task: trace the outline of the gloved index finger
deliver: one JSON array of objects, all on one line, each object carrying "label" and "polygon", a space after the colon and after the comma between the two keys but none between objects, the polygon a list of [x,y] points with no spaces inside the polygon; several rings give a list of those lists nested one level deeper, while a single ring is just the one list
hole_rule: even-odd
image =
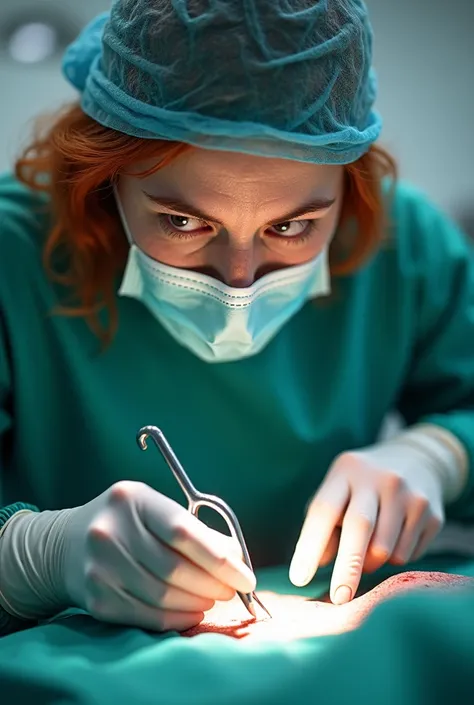
[{"label": "gloved index finger", "polygon": [[242,548],[239,543],[237,539],[232,536],[222,533],[209,527],[207,527],[213,540],[215,541],[216,547],[220,546],[225,553],[229,553],[232,555],[234,555],[241,560],[243,560],[243,555]]},{"label": "gloved index finger", "polygon": [[347,503],[349,492],[349,487],[345,479],[339,479],[326,482],[310,504],[290,566],[290,579],[293,584],[301,587],[309,583],[317,571],[329,541]]},{"label": "gloved index finger", "polygon": [[150,488],[151,493],[146,504],[146,525],[153,534],[184,557],[205,570],[223,583],[237,591],[244,592],[252,592],[256,586],[256,577],[233,548],[230,536],[227,542],[225,536],[220,534],[218,539],[215,532],[177,503]]},{"label": "gloved index finger", "polygon": [[229,586],[240,592],[252,592],[256,586],[256,577],[243,561],[236,551],[231,539],[226,542],[224,535],[216,536],[217,532],[213,531],[197,518],[189,514],[187,520],[181,522],[174,528],[171,546],[180,553]]}]

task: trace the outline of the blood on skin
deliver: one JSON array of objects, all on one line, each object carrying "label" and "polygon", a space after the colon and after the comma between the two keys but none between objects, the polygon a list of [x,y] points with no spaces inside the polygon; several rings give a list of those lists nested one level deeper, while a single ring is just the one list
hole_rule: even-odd
[{"label": "blood on skin", "polygon": [[242,612],[243,605],[237,596],[229,602],[217,602],[202,623],[184,632],[182,636],[191,637],[210,632],[217,633],[238,639],[276,640],[285,641],[340,633],[352,630],[358,627],[377,605],[394,596],[415,590],[435,589],[450,592],[463,588],[474,589],[474,579],[465,576],[434,572],[413,571],[400,574],[387,579],[373,589],[350,602],[340,606],[295,595],[282,595],[270,592],[258,592],[259,597],[273,616],[270,620],[257,606],[258,614],[257,618],[247,619]]}]

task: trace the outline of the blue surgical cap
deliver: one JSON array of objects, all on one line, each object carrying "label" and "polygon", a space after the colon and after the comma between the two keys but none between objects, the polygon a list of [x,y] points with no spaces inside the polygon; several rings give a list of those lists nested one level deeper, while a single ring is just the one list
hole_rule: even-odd
[{"label": "blue surgical cap", "polygon": [[81,93],[83,111],[102,125],[139,138],[179,141],[200,147],[323,164],[348,164],[363,155],[380,134],[382,121],[374,109],[376,83],[372,65],[372,31],[363,0],[115,0],[109,13],[102,14],[87,26],[66,52],[63,65],[65,75]]}]

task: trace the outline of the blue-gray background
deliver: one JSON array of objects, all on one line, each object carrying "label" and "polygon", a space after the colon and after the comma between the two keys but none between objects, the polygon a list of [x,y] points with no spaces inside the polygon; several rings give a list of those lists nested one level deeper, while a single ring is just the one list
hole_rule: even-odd
[{"label": "blue-gray background", "polygon": [[[380,88],[378,107],[385,119],[383,142],[399,160],[402,175],[421,186],[435,200],[470,229],[474,226],[474,0],[368,0],[375,32],[375,64],[378,72]],[[51,111],[73,97],[74,93],[61,76],[58,55],[39,64],[22,64],[12,60],[1,37],[10,22],[20,16],[35,19],[38,12],[52,12],[54,18],[65,27],[65,34],[76,31],[92,17],[109,6],[108,0],[0,0],[0,170],[8,168],[28,133],[31,118],[42,111]]]}]

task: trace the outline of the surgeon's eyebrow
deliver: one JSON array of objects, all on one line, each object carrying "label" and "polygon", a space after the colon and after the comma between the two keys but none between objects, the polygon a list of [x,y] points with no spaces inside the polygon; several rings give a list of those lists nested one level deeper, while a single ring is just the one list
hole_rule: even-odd
[{"label": "surgeon's eyebrow", "polygon": [[[155,204],[178,214],[183,215],[218,224],[223,225],[220,221],[191,205],[178,200],[155,196],[143,191],[144,195]],[[324,211],[331,207],[335,203],[336,199],[317,198],[276,219],[273,220],[267,224],[272,225],[284,223],[314,212]]]}]

